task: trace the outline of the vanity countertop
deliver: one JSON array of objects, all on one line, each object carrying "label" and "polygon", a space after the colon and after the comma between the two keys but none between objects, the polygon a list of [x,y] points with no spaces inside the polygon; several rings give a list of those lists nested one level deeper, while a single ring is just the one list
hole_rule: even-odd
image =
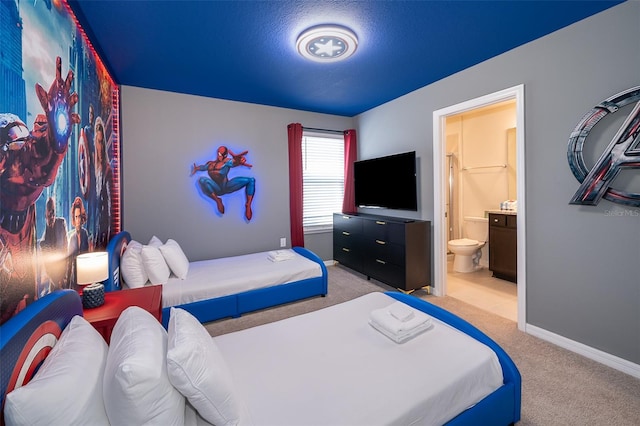
[{"label": "vanity countertop", "polygon": [[517,210],[502,210],[496,209],[498,210],[487,210],[486,213],[489,214],[498,214],[513,215],[517,215]]}]

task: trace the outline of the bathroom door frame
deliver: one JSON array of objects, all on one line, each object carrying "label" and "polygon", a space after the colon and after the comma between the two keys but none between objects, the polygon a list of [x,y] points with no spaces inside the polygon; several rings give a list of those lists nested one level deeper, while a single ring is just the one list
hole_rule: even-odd
[{"label": "bathroom door frame", "polygon": [[517,153],[516,158],[517,174],[516,183],[518,200],[517,231],[517,315],[518,329],[524,331],[526,323],[526,239],[525,224],[526,204],[525,181],[525,125],[524,102],[524,84],[516,86],[450,106],[433,112],[433,161],[434,183],[434,282],[433,293],[437,296],[447,295],[447,233],[445,229],[446,219],[446,120],[448,116],[455,115],[508,100],[515,100],[516,106],[516,145]]}]

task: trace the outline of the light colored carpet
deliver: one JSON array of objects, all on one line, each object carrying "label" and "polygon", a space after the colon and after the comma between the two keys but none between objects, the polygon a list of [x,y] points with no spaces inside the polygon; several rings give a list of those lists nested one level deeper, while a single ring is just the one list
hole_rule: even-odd
[{"label": "light colored carpet", "polygon": [[[444,308],[472,323],[502,346],[515,362],[522,376],[522,417],[519,426],[575,425],[580,426],[640,426],[640,380],[519,331],[515,322],[500,317],[450,297],[437,297],[428,295],[423,291],[415,291],[414,295]],[[325,297],[317,297],[244,315],[236,319],[226,319],[210,323],[205,326],[211,335],[220,335],[312,311],[345,301],[373,291],[393,291],[393,289],[374,280],[369,281],[363,276],[340,266],[330,266],[329,270],[329,294]]]}]

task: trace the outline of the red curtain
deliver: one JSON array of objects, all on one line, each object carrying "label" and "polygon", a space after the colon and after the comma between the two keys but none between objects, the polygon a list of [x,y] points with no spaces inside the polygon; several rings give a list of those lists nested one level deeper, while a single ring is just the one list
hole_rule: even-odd
[{"label": "red curtain", "polygon": [[289,164],[290,209],[291,246],[297,246],[304,247],[303,216],[303,181],[302,158],[302,141],[303,129],[301,123],[293,123],[288,125],[288,140]]},{"label": "red curtain", "polygon": [[355,204],[354,189],[354,180],[353,165],[357,158],[357,143],[356,130],[352,129],[344,130],[344,194],[342,210],[343,213],[353,214],[357,212]]}]

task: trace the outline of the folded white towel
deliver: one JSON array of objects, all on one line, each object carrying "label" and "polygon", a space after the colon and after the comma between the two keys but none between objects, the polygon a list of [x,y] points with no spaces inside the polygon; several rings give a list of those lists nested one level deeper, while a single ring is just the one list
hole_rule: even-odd
[{"label": "folded white towel", "polygon": [[292,259],[295,257],[294,253],[288,250],[278,250],[274,251],[270,251],[268,254],[268,259],[274,262],[277,262]]},{"label": "folded white towel", "polygon": [[394,334],[390,332],[386,329],[374,321],[370,321],[369,324],[375,329],[396,343],[400,344],[405,342],[422,333],[432,327],[431,321],[426,322],[408,331],[398,334]]},{"label": "folded white towel", "polygon": [[386,336],[398,343],[404,342],[426,330],[432,326],[432,321],[430,316],[421,311],[412,308],[401,302],[395,302],[405,306],[397,306],[395,303],[387,307],[375,310],[370,313],[370,318],[369,323],[377,330],[381,332]]},{"label": "folded white towel", "polygon": [[370,313],[371,318],[370,319],[383,327],[393,334],[403,333],[411,330],[426,322],[431,322],[431,317],[423,312],[412,308],[407,305],[404,305],[413,312],[412,318],[405,321],[401,321],[393,316],[390,311],[391,305],[387,307],[374,310]]},{"label": "folded white towel", "polygon": [[409,306],[401,302],[395,302],[388,308],[391,315],[395,318],[402,322],[406,322],[414,317],[414,310]]}]

